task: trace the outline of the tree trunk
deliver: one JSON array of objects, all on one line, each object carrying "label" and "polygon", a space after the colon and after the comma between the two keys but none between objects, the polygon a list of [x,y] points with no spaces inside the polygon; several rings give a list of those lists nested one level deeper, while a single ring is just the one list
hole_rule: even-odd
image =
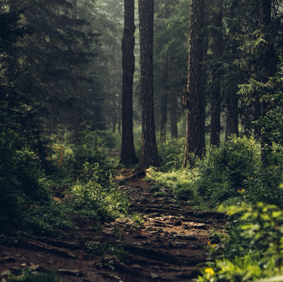
[{"label": "tree trunk", "polygon": [[56,129],[57,124],[56,119],[56,106],[55,102],[52,101],[50,105],[50,115],[51,119],[50,126],[50,131],[51,135],[56,133],[56,131],[57,127]]},{"label": "tree trunk", "polygon": [[[203,155],[205,155],[206,151],[205,141],[206,127],[206,107],[207,97],[208,95],[206,87],[204,87],[202,88],[201,105],[201,139],[203,151]],[[203,54],[205,59],[206,59],[208,50],[208,46],[209,38],[208,29],[206,28],[204,32],[203,45]],[[207,83],[207,76],[208,78],[207,71],[207,67],[204,67],[202,74],[202,85],[205,86]],[[205,23],[207,27],[208,24],[209,23]]]},{"label": "tree trunk", "polygon": [[144,169],[150,166],[159,166],[156,141],[154,117],[154,104],[153,81],[153,28],[154,6],[154,0],[139,0],[140,44],[141,75],[141,93],[142,115],[142,152],[139,168]]},{"label": "tree trunk", "polygon": [[[270,42],[265,51],[265,56],[263,61],[263,65],[261,69],[262,77],[262,82],[266,83],[270,77],[274,77],[276,72],[276,58],[273,42]],[[267,29],[271,21],[271,0],[261,0],[260,2],[261,20],[260,24],[265,28],[264,32],[266,33],[270,30]],[[268,156],[271,150],[272,144],[268,136],[267,132],[261,132],[261,158],[263,165],[267,166],[268,162]],[[261,104],[261,117],[263,118],[266,114],[269,108],[269,103],[263,101]]]},{"label": "tree trunk", "polygon": [[[231,94],[229,98],[228,96],[227,103],[226,122],[225,135],[225,139],[226,143],[229,139],[229,135],[230,136],[234,135],[239,136],[239,112],[238,105],[239,99],[237,93],[238,86],[237,85],[237,80],[234,82],[230,82],[232,83],[231,88]],[[230,19],[233,20],[235,16],[235,10],[237,3],[235,2],[231,4],[231,5],[229,13],[230,13]],[[239,45],[237,41],[234,41],[232,46],[231,51],[234,56],[239,52],[238,47]],[[233,25],[230,29],[231,36],[234,37],[236,32],[236,30],[234,26]],[[235,71],[236,73],[236,68],[237,67],[233,66],[232,67]]]},{"label": "tree trunk", "polygon": [[227,105],[226,124],[225,136],[225,140],[226,142],[228,141],[230,136],[234,135],[239,136],[238,123],[238,98],[236,92],[233,91],[231,95],[232,96],[228,98]]},{"label": "tree trunk", "polygon": [[214,0],[214,8],[213,15],[214,27],[215,29],[213,33],[213,52],[214,66],[212,70],[212,77],[211,110],[211,128],[210,143],[213,145],[219,146],[220,140],[220,119],[221,101],[219,72],[220,70],[221,64],[218,62],[221,57],[223,52],[222,33],[222,8],[223,0]]},{"label": "tree trunk", "polygon": [[202,67],[201,65],[203,57],[203,40],[202,36],[203,20],[203,15],[204,5],[203,0],[191,0],[190,17],[189,44],[188,73],[187,96],[187,114],[186,137],[186,141],[183,166],[186,167],[189,162],[193,166],[194,161],[191,155],[192,152],[196,156],[201,156],[203,151],[203,144],[201,136],[201,103],[202,81]]},{"label": "tree trunk", "polygon": [[160,105],[160,140],[161,142],[165,142],[166,141],[167,125],[167,95],[166,90],[165,90],[161,98]]},{"label": "tree trunk", "polygon": [[169,95],[169,105],[170,119],[171,137],[172,138],[178,138],[178,134],[177,119],[177,110],[176,112],[177,104],[176,95],[173,94]]},{"label": "tree trunk", "polygon": [[[72,92],[73,100],[73,105],[71,106],[70,113],[71,117],[70,115],[71,128],[72,128],[75,140],[78,140],[79,136],[80,127],[79,118],[79,110],[77,105],[78,91],[77,83],[75,80],[73,83],[73,94]],[[74,20],[78,19],[77,18],[77,0],[72,0],[71,18]],[[77,51],[77,47],[74,43],[72,47],[74,53],[78,52]],[[77,71],[75,67],[74,66],[73,70],[74,75]]]},{"label": "tree trunk", "polygon": [[122,95],[122,138],[121,157],[120,162],[126,166],[137,163],[137,158],[135,153],[133,133],[133,99],[132,95],[133,81],[133,77],[135,65],[134,50],[135,41],[134,34],[135,30],[134,17],[134,0],[124,0],[124,6],[125,10],[124,19],[124,32],[122,40],[122,60],[123,72]]}]

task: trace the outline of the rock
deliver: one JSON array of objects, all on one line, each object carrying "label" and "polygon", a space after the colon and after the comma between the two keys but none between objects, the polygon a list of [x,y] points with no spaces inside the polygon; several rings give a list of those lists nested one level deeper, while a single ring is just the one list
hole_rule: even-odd
[{"label": "rock", "polygon": [[194,222],[189,224],[191,227],[191,228],[202,229],[206,229],[206,227],[207,229],[206,224],[202,223],[197,223]]},{"label": "rock", "polygon": [[117,276],[111,273],[112,274],[107,275],[111,278],[113,278],[119,281],[119,282],[123,282],[120,277]]},{"label": "rock", "polygon": [[157,279],[159,276],[156,274],[151,272],[150,275],[152,279]]},{"label": "rock", "polygon": [[115,222],[120,224],[124,224],[130,221],[129,220],[128,218],[117,218],[115,221]]},{"label": "rock", "polygon": [[77,270],[64,269],[60,269],[57,271],[61,274],[65,275],[69,275],[78,277],[82,277],[83,275],[83,273]]},{"label": "rock", "polygon": [[134,271],[139,271],[144,270],[144,268],[137,264],[133,264],[132,267]]},{"label": "rock", "polygon": [[40,267],[39,265],[31,265],[29,268],[33,271],[39,271]]}]

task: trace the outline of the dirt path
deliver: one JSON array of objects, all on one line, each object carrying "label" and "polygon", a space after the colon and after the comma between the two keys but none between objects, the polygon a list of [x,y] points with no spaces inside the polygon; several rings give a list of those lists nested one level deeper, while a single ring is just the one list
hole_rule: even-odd
[{"label": "dirt path", "polygon": [[[46,269],[58,272],[64,281],[90,281],[94,282],[105,281],[143,282],[152,281],[191,281],[199,275],[198,265],[207,260],[207,244],[209,240],[209,228],[221,229],[225,221],[223,214],[215,212],[203,212],[194,210],[183,200],[174,198],[166,188],[161,188],[157,194],[152,184],[144,182],[142,178],[135,178],[120,186],[130,197],[132,201],[132,213],[137,213],[139,218],[145,220],[139,225],[130,219],[120,218],[115,221],[98,226],[96,223],[76,217],[74,219],[76,229],[67,231],[55,230],[53,236],[33,236],[23,233],[18,233],[18,238],[12,237],[6,238],[5,242],[0,247],[0,281],[5,282],[8,270],[19,276],[19,269],[28,266],[35,272],[42,271]],[[123,177],[127,177],[131,171],[124,170]]]}]

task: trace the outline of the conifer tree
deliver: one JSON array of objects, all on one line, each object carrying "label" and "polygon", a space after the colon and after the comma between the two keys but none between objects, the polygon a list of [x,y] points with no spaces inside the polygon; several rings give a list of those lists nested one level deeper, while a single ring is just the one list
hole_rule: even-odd
[{"label": "conifer tree", "polygon": [[135,41],[134,34],[135,30],[134,17],[134,1],[130,0],[124,0],[125,14],[124,27],[124,31],[122,41],[122,51],[123,55],[122,62],[123,69],[122,96],[122,138],[121,159],[121,163],[127,166],[136,163],[137,159],[135,153],[134,143],[133,136],[133,114],[132,103],[133,77],[135,65],[134,50]]},{"label": "conifer tree", "polygon": [[153,30],[154,8],[154,0],[139,0],[139,17],[140,43],[141,77],[141,94],[142,116],[142,153],[139,168],[144,169],[150,166],[159,166],[159,161],[157,151],[154,117],[154,105],[153,82]]},{"label": "conifer tree", "polygon": [[203,17],[204,5],[203,0],[192,0],[190,10],[190,19],[189,42],[188,76],[187,93],[186,101],[187,109],[186,141],[183,166],[185,167],[189,164],[193,165],[194,162],[192,154],[199,157],[203,154],[203,148],[201,124],[201,104],[202,82],[202,67],[201,65],[203,57],[203,40],[202,36],[203,22]]}]

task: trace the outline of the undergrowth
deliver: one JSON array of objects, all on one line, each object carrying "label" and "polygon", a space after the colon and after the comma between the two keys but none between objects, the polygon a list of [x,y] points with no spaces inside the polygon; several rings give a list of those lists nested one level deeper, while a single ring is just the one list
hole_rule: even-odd
[{"label": "undergrowth", "polygon": [[[238,138],[234,137],[218,148],[214,147],[208,148],[205,158],[196,160],[194,168],[179,169],[162,167],[160,172],[150,170],[151,177],[147,177],[146,180],[155,183],[155,190],[165,186],[171,189],[175,195],[186,195],[190,204],[199,209],[225,211],[229,218],[223,237],[219,235],[220,243],[208,245],[208,254],[210,261],[202,271],[202,276],[198,277],[197,282],[238,281],[283,281],[283,265],[283,188],[283,151],[281,146],[273,144],[268,156],[267,164],[263,165],[261,161],[261,147],[259,142],[252,138]],[[266,278],[268,280],[259,280]],[[273,276],[276,278],[268,278]]]},{"label": "undergrowth", "polygon": [[[82,133],[79,141],[74,144],[69,133],[65,130],[65,134],[57,135],[46,149],[48,161],[42,158],[28,146],[17,150],[17,135],[12,132],[8,134],[2,132],[0,139],[0,152],[2,157],[1,168],[0,182],[1,186],[0,191],[1,200],[0,215],[0,227],[3,231],[12,227],[20,228],[32,233],[47,233],[53,228],[73,228],[73,223],[67,215],[74,213],[96,220],[104,221],[123,216],[128,213],[129,200],[118,188],[113,182],[113,172],[119,168],[117,160],[108,157],[109,146],[115,146],[115,139],[108,134],[87,131]],[[54,201],[52,193],[62,187],[67,187],[62,193],[63,201]],[[58,162],[61,152],[61,145],[64,149],[63,161],[61,169]]]}]

